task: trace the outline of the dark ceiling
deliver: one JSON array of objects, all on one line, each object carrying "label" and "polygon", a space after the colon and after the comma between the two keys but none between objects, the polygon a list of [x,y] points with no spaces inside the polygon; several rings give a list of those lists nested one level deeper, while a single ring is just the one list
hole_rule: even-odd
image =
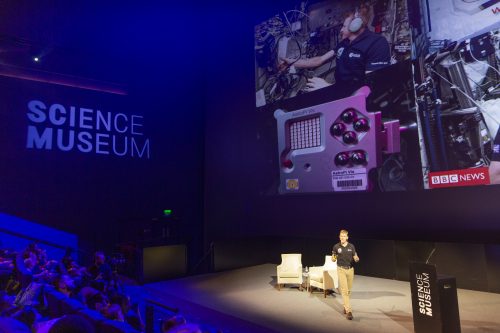
[{"label": "dark ceiling", "polygon": [[[190,5],[161,4],[137,5],[113,1],[36,1],[10,0],[0,2],[0,64],[16,66],[126,84],[134,80],[135,72],[150,71],[157,65],[168,59],[174,49],[186,50],[186,42],[181,34],[192,35],[199,21],[196,12]],[[40,57],[38,64],[32,60],[34,56]]]}]

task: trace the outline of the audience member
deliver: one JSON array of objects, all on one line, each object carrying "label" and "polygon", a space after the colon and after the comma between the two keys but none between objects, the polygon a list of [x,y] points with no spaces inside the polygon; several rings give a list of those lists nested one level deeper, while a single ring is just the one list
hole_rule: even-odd
[{"label": "audience member", "polygon": [[94,256],[94,263],[88,267],[87,272],[91,280],[91,286],[97,289],[102,292],[105,292],[107,288],[110,283],[112,276],[112,270],[110,266],[106,262],[106,258],[103,252],[97,251]]},{"label": "audience member", "polygon": [[169,332],[172,328],[186,324],[186,320],[183,316],[177,315],[162,321],[161,328],[161,332],[164,333]]},{"label": "audience member", "polygon": [[49,330],[48,333],[94,333],[95,331],[94,327],[88,320],[81,316],[77,315],[66,315],[55,322]]},{"label": "audience member", "polygon": [[125,320],[131,326],[140,331],[143,331],[145,327],[141,317],[140,312],[137,306],[133,308],[130,301],[130,297],[128,295],[121,293],[115,293],[110,299],[111,303],[119,305]]},{"label": "audience member", "polygon": [[100,312],[105,310],[110,305],[109,301],[106,296],[99,292],[99,293],[90,296],[86,303],[88,308],[95,310]]},{"label": "audience member", "polygon": [[69,297],[73,297],[74,296],[73,291],[75,287],[73,280],[67,275],[60,275],[54,279],[54,285],[57,290],[65,295]]},{"label": "audience member", "polygon": [[[95,253],[93,264],[86,269],[79,266],[71,257],[71,249],[67,250],[65,255],[60,262],[47,259],[46,252],[35,243],[31,243],[24,251],[11,255],[10,262],[1,255],[5,252],[0,250],[0,268],[7,268],[8,280],[2,281],[1,288],[8,288],[12,296],[5,292],[0,292],[0,317],[8,316],[29,327],[33,333],[56,333],[69,332],[74,333],[87,332],[92,333],[95,329],[91,323],[83,317],[76,315],[70,315],[59,318],[49,318],[44,296],[44,289],[47,284],[53,285],[55,289],[67,297],[76,297],[90,309],[97,311],[110,320],[125,322],[138,331],[144,331],[145,329],[137,304],[132,305],[130,297],[121,291],[117,276],[106,261],[104,253],[99,251]],[[187,323],[185,318],[181,316],[175,316],[162,322],[161,333],[198,333],[202,331],[198,325]],[[19,287],[13,288],[14,284]]]},{"label": "audience member", "polygon": [[13,318],[25,324],[29,327],[31,327],[39,315],[37,313],[34,309],[28,306],[20,309],[15,313],[11,316]]},{"label": "audience member", "polygon": [[161,333],[202,333],[201,329],[198,325],[191,323],[186,323],[188,324],[184,324],[176,326],[175,326],[167,331]]}]

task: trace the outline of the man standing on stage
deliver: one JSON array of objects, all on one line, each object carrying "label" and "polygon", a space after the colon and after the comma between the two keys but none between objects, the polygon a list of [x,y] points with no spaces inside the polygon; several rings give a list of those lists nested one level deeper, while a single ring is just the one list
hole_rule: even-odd
[{"label": "man standing on stage", "polygon": [[341,230],[339,235],[340,243],[338,243],[333,247],[332,256],[332,261],[337,261],[337,267],[339,287],[343,299],[344,307],[344,315],[345,313],[348,320],[353,320],[352,310],[350,304],[350,296],[354,275],[353,261],[358,263],[359,258],[356,252],[355,247],[353,244],[347,242],[348,238],[348,230]]}]

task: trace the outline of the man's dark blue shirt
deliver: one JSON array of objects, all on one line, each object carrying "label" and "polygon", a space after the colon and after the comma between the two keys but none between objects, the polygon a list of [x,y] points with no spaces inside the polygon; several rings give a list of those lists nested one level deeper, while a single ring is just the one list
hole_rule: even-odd
[{"label": "man's dark blue shirt", "polygon": [[345,83],[351,85],[363,85],[365,80],[365,75],[367,71],[373,71],[390,65],[391,53],[390,47],[387,41],[383,36],[370,31],[367,29],[352,41],[345,39],[340,42],[336,50],[336,70],[335,75],[336,83]]}]

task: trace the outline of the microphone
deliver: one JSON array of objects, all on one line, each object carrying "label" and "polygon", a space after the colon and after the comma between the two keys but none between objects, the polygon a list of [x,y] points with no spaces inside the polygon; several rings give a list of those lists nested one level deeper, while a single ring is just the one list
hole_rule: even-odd
[{"label": "microphone", "polygon": [[437,247],[434,247],[428,257],[425,263],[426,264],[428,264],[429,261],[434,252],[435,252],[436,248]]}]

